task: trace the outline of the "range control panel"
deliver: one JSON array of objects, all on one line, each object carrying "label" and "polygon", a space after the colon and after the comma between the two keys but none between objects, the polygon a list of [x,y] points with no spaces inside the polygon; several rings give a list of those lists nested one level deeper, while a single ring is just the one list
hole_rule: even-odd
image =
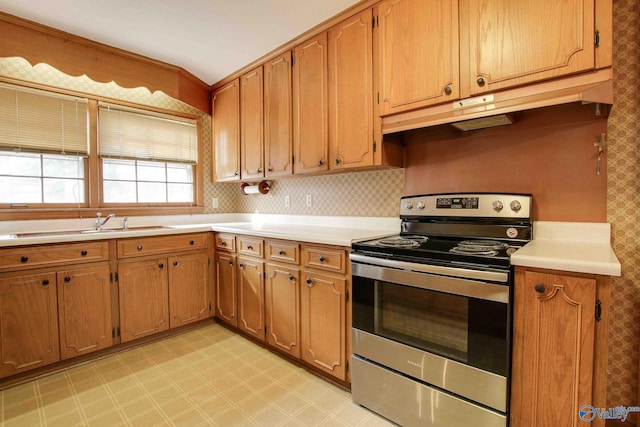
[{"label": "range control panel", "polygon": [[468,217],[509,218],[530,218],[532,200],[530,195],[497,193],[491,194],[436,194],[401,197],[400,210],[400,216],[445,216]]}]

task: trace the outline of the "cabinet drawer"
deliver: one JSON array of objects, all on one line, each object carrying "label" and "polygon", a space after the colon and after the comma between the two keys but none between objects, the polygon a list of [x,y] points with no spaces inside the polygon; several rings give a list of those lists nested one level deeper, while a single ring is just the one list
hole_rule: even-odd
[{"label": "cabinet drawer", "polygon": [[262,239],[258,239],[244,236],[238,236],[237,239],[238,249],[238,253],[257,257],[262,258],[264,257],[264,242]]},{"label": "cabinet drawer", "polygon": [[235,236],[230,234],[218,233],[215,236],[215,248],[218,250],[222,250],[226,251],[235,252]]},{"label": "cabinet drawer", "polygon": [[0,250],[0,271],[19,270],[59,265],[73,264],[90,262],[107,261],[109,256],[108,246],[108,242],[104,241],[97,242],[87,242],[66,244],[50,245],[27,246],[19,248],[9,248]]},{"label": "cabinet drawer", "polygon": [[266,257],[270,260],[290,263],[299,264],[300,260],[300,252],[299,245],[293,242],[275,241],[266,241]]},{"label": "cabinet drawer", "polygon": [[182,234],[176,235],[126,239],[118,240],[117,245],[117,250],[118,258],[125,258],[166,253],[172,253],[178,251],[203,249],[207,247],[207,237],[205,232],[198,234]]},{"label": "cabinet drawer", "polygon": [[313,268],[336,272],[345,273],[346,269],[346,254],[345,250],[339,249],[321,247],[303,246],[302,257],[303,255],[303,263],[305,267]]}]

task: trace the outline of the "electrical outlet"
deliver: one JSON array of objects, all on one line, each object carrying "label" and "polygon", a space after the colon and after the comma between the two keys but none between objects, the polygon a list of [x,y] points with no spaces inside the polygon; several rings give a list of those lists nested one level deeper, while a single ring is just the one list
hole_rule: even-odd
[{"label": "electrical outlet", "polygon": [[286,195],[285,198],[285,207],[288,208],[291,206],[291,197],[288,195]]},{"label": "electrical outlet", "polygon": [[219,207],[219,202],[218,198],[212,198],[211,203],[211,207],[214,209],[218,209]]},{"label": "electrical outlet", "polygon": [[306,197],[306,206],[308,207],[312,207],[312,196],[311,194],[307,194]]}]

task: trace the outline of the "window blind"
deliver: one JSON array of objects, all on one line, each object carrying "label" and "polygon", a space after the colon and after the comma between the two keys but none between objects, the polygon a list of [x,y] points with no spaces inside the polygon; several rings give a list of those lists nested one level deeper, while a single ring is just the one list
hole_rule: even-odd
[{"label": "window blind", "polygon": [[100,157],[171,161],[196,164],[197,160],[197,130],[196,121],[179,117],[136,111],[108,104],[100,104],[98,112],[98,131],[99,151]]},{"label": "window blind", "polygon": [[86,155],[88,151],[88,103],[86,99],[78,98],[10,85],[0,84],[0,149],[6,150],[61,154],[77,154]]}]

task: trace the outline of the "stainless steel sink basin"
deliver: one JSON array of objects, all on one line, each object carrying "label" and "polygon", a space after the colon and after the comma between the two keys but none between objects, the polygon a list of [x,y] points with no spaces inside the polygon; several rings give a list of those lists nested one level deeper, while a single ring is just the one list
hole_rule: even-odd
[{"label": "stainless steel sink basin", "polygon": [[117,231],[121,231],[123,230],[109,229],[93,229],[89,230],[83,230],[79,232],[82,234],[97,234],[108,233]]},{"label": "stainless steel sink basin", "polygon": [[77,230],[55,231],[46,231],[34,232],[16,233],[15,238],[37,237],[50,236],[61,236],[79,234],[107,234],[117,232],[126,232],[168,229],[171,227],[161,226],[141,226],[139,227],[130,227],[126,230],[122,229],[101,229],[97,230],[95,229]]}]

